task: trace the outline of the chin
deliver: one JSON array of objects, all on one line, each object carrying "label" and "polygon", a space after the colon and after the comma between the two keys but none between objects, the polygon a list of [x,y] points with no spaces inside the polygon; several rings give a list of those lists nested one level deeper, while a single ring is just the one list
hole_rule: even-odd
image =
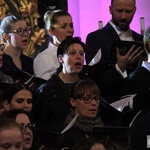
[{"label": "chin", "polygon": [[29,145],[24,145],[23,148],[25,150],[30,150],[31,149],[31,145],[27,144]]}]

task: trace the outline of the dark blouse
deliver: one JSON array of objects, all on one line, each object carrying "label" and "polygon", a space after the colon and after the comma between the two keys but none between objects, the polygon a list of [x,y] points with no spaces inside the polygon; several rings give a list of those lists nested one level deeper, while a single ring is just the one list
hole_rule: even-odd
[{"label": "dark blouse", "polygon": [[[21,71],[14,63],[11,57],[8,55],[4,53],[3,56],[3,65],[1,69],[0,67],[0,69],[2,72],[9,71],[9,72],[12,71]],[[24,71],[32,75],[34,74],[33,67],[33,58],[31,58],[27,56],[26,56],[23,54],[21,54],[20,58],[21,56],[22,71]]]}]

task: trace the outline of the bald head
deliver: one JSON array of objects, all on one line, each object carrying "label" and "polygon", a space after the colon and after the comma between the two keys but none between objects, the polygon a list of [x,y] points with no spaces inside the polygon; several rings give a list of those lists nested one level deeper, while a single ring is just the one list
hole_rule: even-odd
[{"label": "bald head", "polygon": [[[136,5],[136,0],[130,0],[134,2],[134,5]],[[111,5],[113,5],[113,2],[116,0],[111,0]]]},{"label": "bald head", "polygon": [[120,30],[127,31],[129,28],[131,22],[134,16],[136,10],[135,1],[136,0],[112,0],[111,2],[111,6],[109,8],[110,12],[112,16],[112,21],[116,26],[120,28]]}]

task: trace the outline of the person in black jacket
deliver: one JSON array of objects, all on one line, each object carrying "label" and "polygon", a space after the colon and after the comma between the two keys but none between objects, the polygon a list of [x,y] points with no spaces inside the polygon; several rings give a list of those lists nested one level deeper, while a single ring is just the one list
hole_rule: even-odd
[{"label": "person in black jacket", "polygon": [[33,105],[33,113],[38,127],[44,127],[44,126],[52,128],[55,127],[56,124],[63,123],[70,109],[70,104],[69,100],[70,96],[70,89],[75,82],[81,79],[87,77],[82,73],[83,63],[84,65],[84,60],[85,44],[77,37],[75,37],[70,39],[66,39],[59,45],[57,55],[59,61],[61,65],[48,81],[42,85],[41,86],[38,91],[35,99],[35,103]]},{"label": "person in black jacket", "polygon": [[134,71],[130,74],[129,75],[124,81],[122,85],[121,92],[122,95],[125,96],[123,95],[134,94],[138,94],[134,97],[133,102],[133,108],[137,110],[141,110],[150,109],[150,28],[149,26],[145,32],[144,37],[144,44],[145,50],[148,56],[148,59],[145,61],[143,61],[141,66],[139,67]]},{"label": "person in black jacket", "polygon": [[[92,66],[93,70],[91,74],[92,77],[100,86],[103,98],[105,97],[107,101],[111,103],[112,102],[119,99],[120,95],[120,87],[123,80],[127,75],[128,73],[129,72],[134,70],[139,62],[139,58],[141,55],[142,51],[140,47],[136,48],[132,46],[127,54],[123,56],[119,54],[119,49],[117,49],[116,54],[114,56],[116,60],[117,61],[112,64],[110,62],[110,54],[112,49],[111,48],[114,40],[137,41],[143,42],[143,36],[130,29],[130,24],[133,18],[136,11],[136,1],[134,0],[111,0],[111,5],[109,8],[112,18],[104,27],[88,34],[86,39],[86,43],[87,49],[85,56],[87,65]],[[133,68],[130,69],[130,66],[134,64],[132,63],[136,63]]]}]

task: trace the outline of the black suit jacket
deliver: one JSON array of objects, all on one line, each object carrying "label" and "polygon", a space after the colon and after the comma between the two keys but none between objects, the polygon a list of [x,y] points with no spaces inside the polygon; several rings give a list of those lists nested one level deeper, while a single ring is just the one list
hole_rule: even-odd
[{"label": "black suit jacket", "polygon": [[[141,113],[135,121],[135,123],[133,125],[131,129],[130,136],[130,146],[132,150],[147,150],[148,139],[150,139],[149,136],[150,138],[150,111],[145,111]],[[147,137],[148,135],[149,137]]]},{"label": "black suit jacket", "polygon": [[[120,96],[120,86],[123,80],[123,77],[119,74],[114,65],[112,67],[108,67],[108,63],[110,55],[111,49],[112,44],[114,40],[120,40],[119,36],[118,35],[114,29],[110,24],[111,23],[107,23],[106,26],[101,29],[98,30],[88,34],[86,41],[87,50],[85,55],[86,61],[86,63],[89,64],[96,54],[101,47],[101,51],[102,55],[100,61],[95,65],[91,67],[94,68],[89,70],[91,71],[89,74],[97,83],[101,90],[102,94],[103,97],[107,97],[108,101],[108,102],[112,102],[119,98]],[[134,40],[137,41],[143,41],[143,36],[133,31],[132,30],[132,35]]]},{"label": "black suit jacket", "polygon": [[134,98],[133,105],[134,103],[134,108],[138,110],[149,109],[150,107],[150,72],[145,68],[141,66],[138,68],[130,74],[129,75],[123,82],[122,86],[121,91],[122,94],[120,95],[137,94]]}]

